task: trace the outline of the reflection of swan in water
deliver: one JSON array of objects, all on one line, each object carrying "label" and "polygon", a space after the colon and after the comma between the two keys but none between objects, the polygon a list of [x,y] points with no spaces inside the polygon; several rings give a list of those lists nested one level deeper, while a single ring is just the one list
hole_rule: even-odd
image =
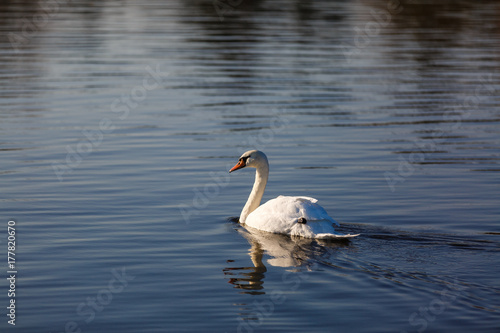
[{"label": "reflection of swan in water", "polygon": [[265,294],[263,284],[267,268],[263,261],[264,255],[271,257],[265,263],[275,267],[300,267],[304,266],[310,268],[323,258],[328,258],[333,255],[337,248],[348,246],[349,241],[335,242],[310,239],[299,237],[291,237],[284,235],[270,233],[251,228],[247,230],[241,227],[237,229],[240,234],[247,239],[251,246],[249,253],[253,266],[249,266],[229,267],[224,269],[224,274],[230,277],[228,282],[234,285],[235,288],[242,289],[242,293],[257,294]]},{"label": "reflection of swan in water", "polygon": [[[253,295],[264,294],[264,292],[259,292],[259,290],[263,289],[263,281],[267,268],[262,262],[264,251],[259,243],[250,241],[251,247],[249,253],[253,266],[245,267],[228,267],[223,270],[225,275],[230,277],[228,282],[232,284],[237,288],[244,290],[242,293],[255,294]],[[232,260],[227,262],[233,262]]]}]

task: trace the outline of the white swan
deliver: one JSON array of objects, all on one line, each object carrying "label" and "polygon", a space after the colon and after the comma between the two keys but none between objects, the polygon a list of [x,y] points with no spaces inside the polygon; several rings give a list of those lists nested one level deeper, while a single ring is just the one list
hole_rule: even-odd
[{"label": "white swan", "polygon": [[251,167],[256,168],[256,176],[254,185],[249,197],[240,215],[239,219],[241,223],[253,228],[273,233],[286,234],[292,236],[299,236],[307,238],[348,238],[358,236],[358,234],[341,234],[335,231],[333,224],[338,225],[317,202],[315,198],[304,197],[280,196],[267,202],[263,205],[259,206],[264,193],[268,178],[269,172],[269,166],[267,157],[263,152],[256,150],[250,150],[241,155],[237,164],[228,171],[231,172],[246,167]]}]

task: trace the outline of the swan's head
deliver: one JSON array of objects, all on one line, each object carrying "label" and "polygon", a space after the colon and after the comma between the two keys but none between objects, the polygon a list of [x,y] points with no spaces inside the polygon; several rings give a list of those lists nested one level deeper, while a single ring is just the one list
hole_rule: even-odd
[{"label": "swan's head", "polygon": [[231,172],[246,167],[260,168],[265,166],[268,167],[268,163],[267,156],[263,152],[256,150],[251,150],[242,154],[238,161],[238,163],[232,168],[228,171]]}]

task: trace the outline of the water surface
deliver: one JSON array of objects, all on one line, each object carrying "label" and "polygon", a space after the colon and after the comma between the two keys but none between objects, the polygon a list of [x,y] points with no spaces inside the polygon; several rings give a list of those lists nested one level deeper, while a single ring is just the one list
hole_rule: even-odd
[{"label": "water surface", "polygon": [[[385,1],[241,1],[103,1],[69,1],[50,6],[45,2],[2,2],[0,14],[0,138],[2,228],[5,236],[9,219],[15,220],[17,236],[16,330],[20,332],[303,332],[492,332],[500,330],[499,238],[500,133],[499,66],[500,6],[495,2],[405,2],[396,7]],[[264,200],[281,194],[313,196],[340,223],[342,231],[362,234],[350,242],[322,242],[249,232],[229,219],[238,215],[249,193],[254,175],[250,169],[227,174],[243,151],[256,148],[267,152],[272,170]],[[2,331],[14,330],[3,314]],[[0,301],[5,308],[9,301],[5,291]],[[0,243],[6,252],[6,236]]]}]

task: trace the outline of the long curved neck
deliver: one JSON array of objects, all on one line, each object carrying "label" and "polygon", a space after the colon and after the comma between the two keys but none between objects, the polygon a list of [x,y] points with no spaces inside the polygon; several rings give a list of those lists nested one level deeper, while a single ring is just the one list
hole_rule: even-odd
[{"label": "long curved neck", "polygon": [[269,171],[269,167],[267,163],[259,165],[256,169],[256,175],[254,184],[252,190],[246,203],[240,215],[240,222],[245,223],[247,216],[259,207],[261,200],[263,196],[268,179]]}]

